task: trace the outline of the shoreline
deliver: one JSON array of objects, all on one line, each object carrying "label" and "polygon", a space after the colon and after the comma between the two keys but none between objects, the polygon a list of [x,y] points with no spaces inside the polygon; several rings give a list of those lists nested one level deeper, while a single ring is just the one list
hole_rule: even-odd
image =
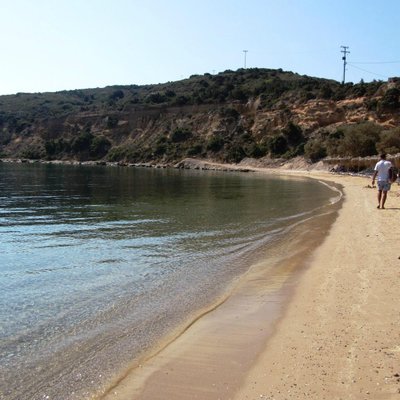
[{"label": "shoreline", "polygon": [[[276,322],[281,316],[283,307],[291,296],[297,281],[308,266],[310,257],[316,247],[320,245],[331,226],[340,203],[328,206],[329,211],[318,216],[317,219],[304,222],[289,235],[293,238],[285,243],[285,248],[277,248],[274,256],[265,257],[250,269],[223,302],[206,312],[174,339],[165,344],[162,349],[138,366],[134,366],[122,377],[117,379],[104,395],[99,395],[99,399],[115,400],[136,399],[177,399],[199,398],[203,399],[232,398],[244,376],[243,371],[248,371],[274,331]],[[336,185],[329,184],[334,192]],[[295,178],[297,174],[290,174]]]},{"label": "shoreline", "polygon": [[[400,309],[398,299],[398,280],[400,276],[400,258],[395,245],[399,239],[397,223],[400,207],[396,194],[398,187],[393,185],[388,197],[387,210],[376,210],[376,191],[368,188],[370,181],[364,178],[344,175],[331,175],[323,178],[340,184],[344,186],[345,199],[338,217],[324,241],[314,252],[311,264],[302,277],[288,306],[273,335],[247,375],[245,382],[235,396],[233,400],[256,399],[371,399],[398,399],[400,395]],[[324,174],[313,174],[317,177]]]},{"label": "shoreline", "polygon": [[[376,190],[369,187],[370,180],[359,176],[332,174],[326,171],[288,170],[251,167],[250,170],[268,174],[288,175],[311,178],[342,185],[345,197],[336,219],[309,254],[300,274],[285,288],[288,301],[283,301],[283,308],[269,320],[265,320],[265,309],[248,299],[252,287],[243,285],[239,303],[233,303],[230,314],[224,304],[205,313],[152,359],[156,364],[144,363],[135,370],[141,374],[125,386],[122,397],[115,397],[112,390],[106,399],[157,399],[153,390],[151,397],[139,397],[152,385],[160,399],[229,399],[233,400],[256,399],[282,400],[287,399],[400,399],[400,307],[398,301],[398,280],[400,276],[400,258],[397,249],[399,238],[396,221],[400,211],[399,186],[393,185],[388,197],[386,210],[376,210]],[[205,349],[214,354],[216,347],[209,343],[200,347],[202,330],[215,329],[216,323],[234,316],[230,326],[235,326],[235,320],[241,319],[243,312],[253,314],[258,320],[255,330],[266,331],[266,335],[245,335],[245,341],[238,345],[235,338],[244,334],[249,327],[238,327],[238,331],[224,330],[219,340],[223,355],[221,371],[211,368],[212,381],[200,382],[189,377],[185,368],[179,369],[172,361],[178,358],[189,360],[198,359],[191,370],[210,369],[210,363],[202,358]],[[232,348],[242,346],[246,352],[253,347],[250,363],[236,362],[240,376],[233,374],[227,342],[233,343]],[[250,281],[260,289],[265,290],[265,277],[254,275]],[[173,389],[166,397],[163,386],[154,387],[154,382],[163,382]],[[197,390],[194,396],[182,390],[185,384]],[[216,391],[203,390],[206,385],[215,385]],[[200,351],[197,356],[190,356],[197,346]],[[235,386],[229,389],[228,381],[234,379]],[[171,385],[173,374],[179,380]],[[274,282],[283,287],[279,279]],[[258,292],[260,300],[264,296]],[[257,341],[258,347],[252,345]]]},{"label": "shoreline", "polygon": [[[252,345],[256,338],[245,335],[246,350],[254,349],[250,363],[239,362],[240,377],[232,373],[229,352],[224,355],[222,371],[211,367],[212,379],[199,382],[188,374],[187,368],[210,368],[210,363],[203,357],[205,348],[213,354],[217,348],[208,342],[201,348],[201,332],[216,326],[216,321],[233,315],[220,307],[207,315],[211,317],[211,323],[204,316],[154,358],[140,367],[137,375],[112,390],[105,399],[158,399],[184,399],[193,398],[204,399],[311,399],[398,399],[400,391],[400,339],[398,331],[400,324],[400,313],[396,280],[400,277],[400,260],[395,247],[396,229],[395,218],[400,210],[396,205],[395,186],[389,195],[386,210],[375,210],[376,191],[367,189],[367,178],[344,175],[332,175],[326,172],[288,171],[288,174],[308,177],[343,185],[345,197],[337,218],[326,235],[310,254],[309,264],[290,289],[289,301],[284,306],[282,315],[274,314],[275,320],[264,322],[262,314],[257,314],[257,305],[245,301],[233,307],[233,311],[241,313],[241,307],[254,313],[262,322],[258,329],[268,331],[255,350]],[[242,326],[237,333],[225,330],[218,342],[226,350],[226,342],[235,342],[237,336],[243,336],[248,328]],[[282,174],[283,170],[254,169],[262,173]],[[192,362],[183,368],[178,366],[177,358]],[[229,390],[229,381],[236,380],[234,390]],[[188,395],[186,387],[195,387],[195,392]],[[193,357],[196,346],[201,352]],[[263,285],[263,279],[252,280]],[[241,298],[246,300],[246,290]]]}]

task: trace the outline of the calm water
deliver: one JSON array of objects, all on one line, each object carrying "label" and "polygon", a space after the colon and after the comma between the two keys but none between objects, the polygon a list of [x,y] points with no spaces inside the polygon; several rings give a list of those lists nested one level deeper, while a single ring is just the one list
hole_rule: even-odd
[{"label": "calm water", "polygon": [[243,174],[166,170],[101,167],[0,164],[0,398],[24,400],[45,399],[81,399],[154,345],[155,341],[194,315],[201,308],[211,304],[239,276],[272,245],[289,237],[290,227],[304,220],[326,213],[338,193],[317,181]]}]

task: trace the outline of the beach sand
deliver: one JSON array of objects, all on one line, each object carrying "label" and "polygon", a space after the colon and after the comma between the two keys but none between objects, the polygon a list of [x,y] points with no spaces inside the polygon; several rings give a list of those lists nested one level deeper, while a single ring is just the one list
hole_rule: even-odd
[{"label": "beach sand", "polygon": [[[103,399],[125,400],[148,399],[178,400],[311,399],[400,399],[400,304],[399,300],[400,260],[398,221],[400,214],[400,197],[395,196],[398,189],[396,184],[388,198],[385,210],[376,210],[376,189],[366,188],[370,181],[366,178],[304,172],[300,174],[338,183],[343,186],[345,198],[336,220],[329,230],[316,231],[309,237],[313,242],[286,261],[279,273],[265,276],[261,268],[254,268],[226,300],[215,309],[207,311],[180,335],[156,355],[128,373],[110,389]],[[300,274],[293,272],[303,260],[307,260]]]},{"label": "beach sand", "polygon": [[293,297],[276,329],[276,333],[269,341],[237,394],[235,399],[394,399],[400,399],[400,304],[399,300],[400,272],[399,226],[400,200],[396,195],[399,190],[398,185],[393,185],[384,210],[377,210],[376,189],[365,188],[371,181],[365,178],[342,176],[329,177],[344,186],[345,200],[338,217],[325,241],[315,252],[310,268],[304,273]]}]

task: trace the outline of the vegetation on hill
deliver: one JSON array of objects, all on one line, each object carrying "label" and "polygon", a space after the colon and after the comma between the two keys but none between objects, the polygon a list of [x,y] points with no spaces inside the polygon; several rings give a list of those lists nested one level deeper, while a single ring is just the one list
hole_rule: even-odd
[{"label": "vegetation on hill", "polygon": [[22,93],[0,97],[0,156],[37,159],[100,160],[127,162],[175,162],[185,157],[200,157],[229,162],[238,162],[247,157],[259,158],[264,156],[289,158],[300,155],[315,161],[327,156],[370,156],[382,151],[400,153],[399,117],[400,99],[400,84],[395,80],[389,83],[380,81],[343,85],[335,81],[304,76],[280,70],[262,69],[240,69],[216,74],[196,75],[184,80],[155,85],[134,85],[44,93]]}]

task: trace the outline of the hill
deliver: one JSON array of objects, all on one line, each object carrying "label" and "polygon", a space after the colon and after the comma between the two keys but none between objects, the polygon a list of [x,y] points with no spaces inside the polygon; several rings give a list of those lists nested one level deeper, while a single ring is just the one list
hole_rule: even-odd
[{"label": "hill", "polygon": [[301,155],[314,162],[325,157],[366,157],[384,151],[394,154],[400,152],[400,79],[393,78],[387,82],[380,81],[343,85],[335,81],[299,75],[295,73],[268,69],[240,69],[236,71],[227,71],[214,75],[208,74],[192,76],[188,79],[163,84],[139,86],[135,85],[45,93],[22,93],[0,97],[0,157],[52,160],[98,160],[131,163],[145,162],[171,164],[188,157],[205,158],[221,162],[237,163],[246,157],[257,158],[267,157],[288,159]]}]

